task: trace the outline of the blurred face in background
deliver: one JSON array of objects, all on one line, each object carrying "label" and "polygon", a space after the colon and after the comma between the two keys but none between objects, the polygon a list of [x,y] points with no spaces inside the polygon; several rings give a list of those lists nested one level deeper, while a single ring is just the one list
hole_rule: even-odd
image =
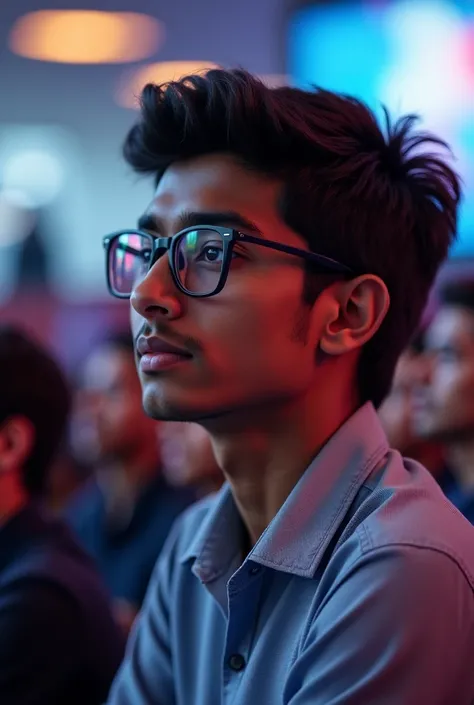
[{"label": "blurred face in background", "polygon": [[415,350],[407,350],[400,358],[396,368],[390,393],[379,409],[379,414],[391,447],[395,448],[404,454],[409,454],[420,441],[414,427],[413,415],[414,411],[414,391],[422,383],[426,376],[428,362],[425,356]]},{"label": "blurred face in background", "polygon": [[82,456],[81,459],[88,462],[114,460],[126,461],[134,457],[152,444],[157,446],[156,433],[156,424],[143,412],[141,386],[137,375],[133,353],[126,350],[105,345],[93,352],[85,363],[81,388],[78,394],[72,429],[72,440],[76,455]]},{"label": "blurred face in background", "polygon": [[216,488],[223,482],[223,475],[216,461],[209,436],[206,430],[197,424],[189,423],[167,422],[159,426],[160,440],[163,461],[166,474],[171,482],[176,485],[197,486]]},{"label": "blurred face in background", "polygon": [[416,391],[414,423],[416,431],[424,437],[453,441],[474,438],[474,312],[466,308],[454,306],[446,306],[440,310],[428,331],[426,338],[426,350],[429,360],[429,373]]}]

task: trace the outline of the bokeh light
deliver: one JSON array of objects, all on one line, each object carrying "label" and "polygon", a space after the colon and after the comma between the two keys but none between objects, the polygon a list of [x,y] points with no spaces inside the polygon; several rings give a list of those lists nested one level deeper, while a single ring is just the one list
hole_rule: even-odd
[{"label": "bokeh light", "polygon": [[37,208],[44,207],[56,199],[64,183],[64,169],[57,155],[42,149],[25,149],[11,154],[4,162],[1,177],[1,182],[4,189],[10,192],[23,193],[31,207]]},{"label": "bokeh light", "polygon": [[11,30],[9,44],[12,51],[21,56],[32,59],[55,62],[82,64],[122,63],[140,60],[152,56],[163,41],[164,31],[162,24],[151,16],[129,12],[120,13],[96,11],[68,10],[55,11],[51,10],[41,10],[20,17]]}]

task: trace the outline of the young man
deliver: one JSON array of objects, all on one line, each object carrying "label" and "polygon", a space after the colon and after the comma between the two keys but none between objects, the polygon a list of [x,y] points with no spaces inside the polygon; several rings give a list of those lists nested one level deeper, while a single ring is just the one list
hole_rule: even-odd
[{"label": "young man", "polygon": [[157,190],[137,229],[106,237],[110,291],[132,299],[132,322],[145,409],[152,418],[197,421],[207,429],[227,482],[220,493],[190,510],[176,526],[153,576],[143,613],[109,700],[114,705],[275,705],[470,704],[474,698],[472,655],[474,647],[474,529],[451,507],[426,469],[390,450],[375,410],[389,390],[396,360],[415,330],[432,282],[454,236],[459,189],[457,178],[440,157],[426,154],[426,138],[413,131],[413,119],[407,118],[382,132],[370,111],[356,100],[323,91],[310,93],[288,88],[269,90],[245,71],[215,71],[165,86],[147,86],[142,97],[142,118],[126,140],[125,154],[136,170],[154,176]]},{"label": "young man", "polygon": [[446,448],[446,456],[451,478],[443,486],[448,497],[469,520],[474,524],[474,278],[447,283],[439,292],[440,308],[427,332],[426,339],[427,366],[424,378],[420,380],[417,388],[414,420],[415,432],[429,441],[444,441]]},{"label": "young man", "polygon": [[94,559],[114,600],[117,619],[127,631],[141,606],[152,571],[160,551],[177,516],[195,500],[196,496],[191,490],[171,486],[162,475],[160,452],[156,422],[143,412],[140,383],[135,364],[133,341],[130,334],[116,333],[103,340],[92,350],[83,367],[72,434],[77,453],[82,452],[94,466],[95,476],[74,498],[67,512],[67,517],[82,545]]},{"label": "young man", "polygon": [[18,331],[3,327],[0,334],[0,702],[10,705],[84,705],[100,705],[106,699],[110,685],[123,655],[123,639],[112,617],[108,596],[91,561],[76,544],[65,526],[48,516],[41,502],[46,485],[48,469],[60,442],[67,419],[69,407],[69,392],[60,370],[44,351]]}]

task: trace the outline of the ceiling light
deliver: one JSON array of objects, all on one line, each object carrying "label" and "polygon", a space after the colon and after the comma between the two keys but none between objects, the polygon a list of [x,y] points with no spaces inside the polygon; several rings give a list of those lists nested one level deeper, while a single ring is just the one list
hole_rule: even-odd
[{"label": "ceiling light", "polygon": [[32,59],[55,62],[79,64],[122,63],[140,60],[154,54],[163,40],[164,32],[162,24],[151,16],[129,12],[120,13],[96,11],[68,10],[55,11],[51,10],[43,10],[20,17],[11,30],[9,44],[13,52],[21,56]]}]

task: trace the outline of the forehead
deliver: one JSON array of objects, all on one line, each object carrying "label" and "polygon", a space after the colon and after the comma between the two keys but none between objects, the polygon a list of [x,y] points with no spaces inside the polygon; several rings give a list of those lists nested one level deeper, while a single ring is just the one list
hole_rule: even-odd
[{"label": "forehead", "polygon": [[278,220],[277,205],[282,186],[281,181],[247,169],[234,156],[223,154],[208,155],[172,164],[164,173],[156,189],[153,201],[147,211],[162,221],[171,229],[185,212],[215,212],[233,211],[252,218],[255,221],[267,221]]},{"label": "forehead", "polygon": [[434,348],[445,345],[466,344],[472,344],[474,341],[474,312],[462,307],[452,306],[446,306],[439,311],[428,330],[426,337],[426,343],[429,348]]}]

